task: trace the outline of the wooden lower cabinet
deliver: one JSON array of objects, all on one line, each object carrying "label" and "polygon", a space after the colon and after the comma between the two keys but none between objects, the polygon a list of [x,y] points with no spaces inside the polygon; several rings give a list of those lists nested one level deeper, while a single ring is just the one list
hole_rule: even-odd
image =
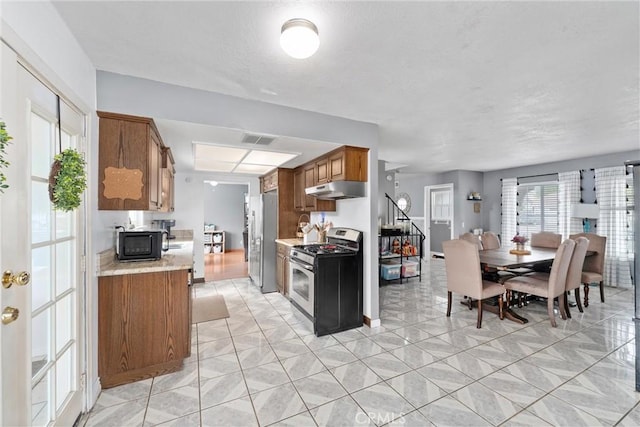
[{"label": "wooden lower cabinet", "polygon": [[281,243],[277,243],[276,273],[276,281],[278,292],[285,296],[289,296],[289,271],[290,267],[289,262],[290,246]]},{"label": "wooden lower cabinet", "polygon": [[103,389],[140,380],[175,371],[182,367],[183,359],[189,356],[191,345],[191,288],[189,284],[189,270],[180,270],[149,273],[99,277],[98,352],[98,371]]}]

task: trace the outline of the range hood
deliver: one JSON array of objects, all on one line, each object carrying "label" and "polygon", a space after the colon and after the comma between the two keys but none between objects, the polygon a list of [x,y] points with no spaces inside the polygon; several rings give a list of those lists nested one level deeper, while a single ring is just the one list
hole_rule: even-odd
[{"label": "range hood", "polygon": [[365,182],[357,181],[334,181],[328,183],[306,188],[305,189],[305,194],[324,200],[337,200],[342,199],[364,197],[366,184]]}]

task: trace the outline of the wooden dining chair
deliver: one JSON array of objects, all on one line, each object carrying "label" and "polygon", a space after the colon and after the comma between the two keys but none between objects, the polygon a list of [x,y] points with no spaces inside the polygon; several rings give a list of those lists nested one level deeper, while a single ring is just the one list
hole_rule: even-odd
[{"label": "wooden dining chair", "polygon": [[564,304],[567,273],[575,245],[574,241],[570,239],[566,239],[558,248],[556,252],[550,273],[546,278],[539,276],[537,277],[529,275],[525,276],[517,276],[504,281],[504,286],[507,291],[507,305],[511,299],[511,292],[516,291],[521,293],[534,295],[547,298],[547,305],[549,317],[552,327],[557,327],[554,311],[554,299],[557,297],[559,301],[559,310],[562,318],[566,320],[565,308]]},{"label": "wooden dining chair", "polygon": [[490,232],[484,232],[481,237],[481,242],[484,250],[497,249],[501,247],[500,240],[496,233]]},{"label": "wooden dining chair", "polygon": [[448,300],[447,311],[447,317],[451,317],[452,293],[454,292],[476,300],[478,309],[477,328],[481,328],[483,307],[483,300],[497,296],[499,297],[499,315],[501,320],[503,317],[503,301],[502,296],[504,292],[504,288],[501,284],[494,282],[486,281],[482,279],[481,269],[479,255],[476,245],[465,240],[457,239],[443,242],[443,247],[447,279]]},{"label": "wooden dining chair", "polygon": [[568,318],[571,318],[570,310],[567,298],[569,291],[574,290],[574,295],[579,312],[583,313],[583,310],[580,299],[580,289],[583,266],[586,254],[589,244],[589,240],[585,237],[581,236],[573,239],[576,243],[568,269],[565,289],[567,293],[565,300],[565,310]]},{"label": "wooden dining chair", "polygon": [[480,236],[468,232],[463,234],[459,235],[459,239],[467,241],[475,245],[478,249],[479,250],[483,250],[483,245],[480,239]]},{"label": "wooden dining chair", "polygon": [[584,284],[584,307],[588,307],[589,303],[588,297],[590,284],[595,283],[599,283],[601,303],[605,302],[603,283],[603,278],[606,243],[606,237],[591,233],[580,233],[570,236],[570,238],[584,237],[589,240],[587,251],[595,253],[585,258],[580,282]]}]

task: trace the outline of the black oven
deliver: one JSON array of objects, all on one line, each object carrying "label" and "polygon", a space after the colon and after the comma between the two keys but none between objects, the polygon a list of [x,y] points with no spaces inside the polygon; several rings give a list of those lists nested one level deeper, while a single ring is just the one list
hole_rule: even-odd
[{"label": "black oven", "polygon": [[117,259],[121,261],[131,261],[154,260],[160,259],[163,248],[163,235],[167,235],[167,231],[120,231],[117,233],[116,250]]}]

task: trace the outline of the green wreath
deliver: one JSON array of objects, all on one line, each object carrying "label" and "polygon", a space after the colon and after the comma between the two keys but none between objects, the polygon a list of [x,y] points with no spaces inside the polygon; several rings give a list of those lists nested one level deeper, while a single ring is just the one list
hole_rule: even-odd
[{"label": "green wreath", "polygon": [[75,209],[80,206],[82,194],[86,188],[86,174],[85,169],[86,163],[81,154],[74,149],[67,149],[55,156],[49,177],[49,196],[56,210],[67,212]]},{"label": "green wreath", "polygon": [[[6,126],[4,121],[0,121],[0,169],[4,168],[11,164],[4,158],[6,154],[6,149],[12,138],[8,133],[5,128]],[[0,193],[3,193],[5,189],[10,186],[6,183],[6,177],[2,171],[0,170]]]}]

